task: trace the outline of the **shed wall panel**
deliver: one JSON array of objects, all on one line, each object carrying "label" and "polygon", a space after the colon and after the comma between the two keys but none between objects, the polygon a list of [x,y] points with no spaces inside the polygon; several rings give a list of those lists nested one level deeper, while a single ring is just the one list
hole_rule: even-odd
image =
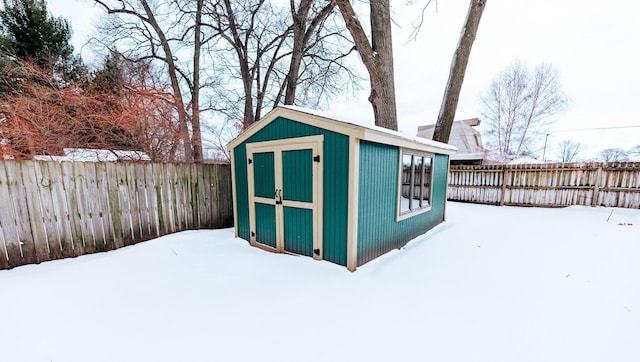
[{"label": "shed wall panel", "polygon": [[273,198],[275,190],[274,165],[274,154],[272,151],[267,153],[258,153],[254,154],[254,160],[252,160],[254,164],[254,171],[255,187],[254,192],[256,197]]},{"label": "shed wall panel", "polygon": [[273,121],[234,149],[234,169],[236,177],[237,219],[238,236],[246,240],[250,240],[247,173],[246,144],[249,143],[318,135],[324,135],[323,159],[321,163],[323,168],[323,205],[323,259],[346,266],[347,252],[348,169],[349,141],[348,136],[280,117]]},{"label": "shed wall panel", "polygon": [[313,202],[313,187],[312,170],[313,166],[312,161],[313,156],[311,149],[287,151],[282,153],[283,163],[283,193],[282,197],[287,200],[306,202]]},{"label": "shed wall panel", "polygon": [[260,243],[276,249],[276,213],[275,206],[266,204],[256,203],[255,207],[256,217],[256,241]]},{"label": "shed wall panel", "polygon": [[396,221],[396,216],[398,185],[399,147],[361,141],[360,145],[358,225],[358,266],[363,264],[391,250],[404,246],[407,242],[429,230],[444,220],[444,211],[448,166],[448,156],[435,154],[433,164],[433,189],[431,210],[400,221]]},{"label": "shed wall panel", "polygon": [[236,203],[237,221],[235,219],[238,236],[246,240],[250,240],[249,206],[248,201],[248,186],[247,163],[247,156],[245,142],[234,149],[234,163],[235,185],[232,186],[236,188],[235,192],[236,196]]},{"label": "shed wall panel", "polygon": [[301,255],[309,256],[313,256],[313,211],[308,209],[303,209],[291,207],[284,207],[284,243],[286,251]]}]

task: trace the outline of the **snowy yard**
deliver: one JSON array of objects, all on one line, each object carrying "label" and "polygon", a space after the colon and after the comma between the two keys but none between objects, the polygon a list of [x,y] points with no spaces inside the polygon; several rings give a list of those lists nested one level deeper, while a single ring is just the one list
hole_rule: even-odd
[{"label": "snowy yard", "polygon": [[640,361],[640,210],[580,207],[557,209],[496,207],[448,202],[448,221],[399,250],[379,258],[351,273],[343,267],[302,257],[272,254],[249,246],[245,241],[233,238],[233,229],[179,233],[115,251],[0,271],[0,362],[179,361],[427,361]]}]

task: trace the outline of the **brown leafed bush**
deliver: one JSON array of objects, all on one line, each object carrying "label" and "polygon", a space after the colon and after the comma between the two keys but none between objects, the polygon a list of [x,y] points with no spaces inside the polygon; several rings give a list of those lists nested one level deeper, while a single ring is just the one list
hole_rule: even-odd
[{"label": "brown leafed bush", "polygon": [[175,159],[176,129],[174,113],[170,96],[163,90],[126,83],[121,93],[89,91],[77,86],[61,86],[54,75],[50,75],[29,62],[13,61],[0,64],[0,158],[31,159],[36,155],[63,155],[63,148],[79,148],[144,151],[155,161],[171,161]]}]

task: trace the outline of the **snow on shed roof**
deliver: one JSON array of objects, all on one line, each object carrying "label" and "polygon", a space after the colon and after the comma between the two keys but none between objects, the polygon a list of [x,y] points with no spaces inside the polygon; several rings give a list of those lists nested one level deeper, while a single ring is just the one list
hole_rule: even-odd
[{"label": "snow on shed roof", "polygon": [[453,154],[457,151],[456,147],[443,143],[414,136],[372,125],[364,124],[361,122],[346,122],[337,119],[339,115],[293,106],[281,106],[275,108],[248,128],[235,139],[230,142],[227,146],[230,150],[240,144],[274,120],[279,117],[290,119],[295,121],[330,130],[339,133],[348,135],[363,140],[385,144],[388,144],[410,149],[448,154]]}]

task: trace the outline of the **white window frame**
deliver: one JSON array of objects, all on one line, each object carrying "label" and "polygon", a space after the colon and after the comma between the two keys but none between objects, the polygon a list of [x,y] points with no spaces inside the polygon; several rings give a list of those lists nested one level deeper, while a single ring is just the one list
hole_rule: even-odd
[{"label": "white window frame", "polygon": [[[428,211],[432,209],[433,185],[434,163],[434,154],[421,151],[400,148],[399,156],[398,177],[397,196],[396,217],[396,221],[407,219]],[[423,206],[411,207],[411,210],[402,210],[402,193],[403,161],[405,155],[413,156],[412,161],[412,167],[415,157],[422,157],[430,159],[429,186],[428,194],[429,196],[427,205]],[[424,188],[424,179],[421,184],[421,188]]]}]

